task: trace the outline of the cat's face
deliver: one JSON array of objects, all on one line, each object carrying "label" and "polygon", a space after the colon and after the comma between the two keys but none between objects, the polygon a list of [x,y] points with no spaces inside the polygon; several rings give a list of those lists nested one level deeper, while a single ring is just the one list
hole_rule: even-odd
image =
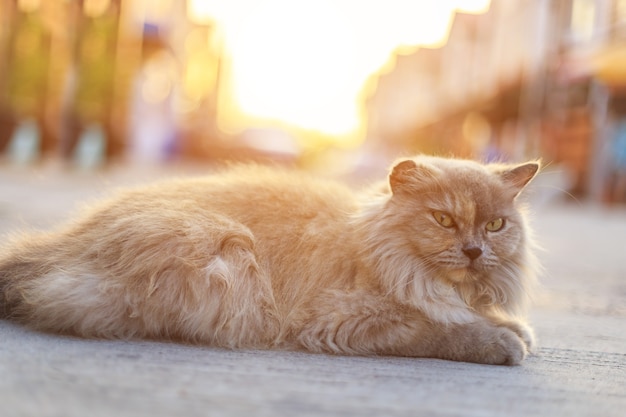
[{"label": "cat's face", "polygon": [[398,217],[401,227],[397,232],[421,264],[422,269],[442,278],[455,282],[478,280],[487,276],[495,270],[504,268],[524,250],[525,234],[523,219],[515,204],[515,197],[537,172],[538,164],[533,162],[515,167],[489,166],[467,161],[420,157],[399,163],[394,169],[390,177],[390,183],[393,194],[390,204]]}]

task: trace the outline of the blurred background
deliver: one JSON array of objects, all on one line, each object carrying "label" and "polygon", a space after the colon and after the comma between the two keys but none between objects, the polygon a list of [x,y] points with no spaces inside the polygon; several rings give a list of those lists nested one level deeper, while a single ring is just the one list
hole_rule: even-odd
[{"label": "blurred background", "polygon": [[353,178],[378,176],[396,156],[419,153],[510,161],[541,157],[557,178],[553,186],[572,195],[610,204],[626,202],[626,0],[371,0],[0,0],[0,164],[7,166],[55,163],[73,168],[104,169],[116,164],[124,166],[206,163],[227,160],[271,161]]}]

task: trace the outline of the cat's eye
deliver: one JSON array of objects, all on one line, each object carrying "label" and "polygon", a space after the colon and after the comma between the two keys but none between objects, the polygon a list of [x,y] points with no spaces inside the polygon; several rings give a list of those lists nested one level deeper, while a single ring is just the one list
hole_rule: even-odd
[{"label": "cat's eye", "polygon": [[445,212],[435,211],[434,213],[433,211],[433,216],[438,223],[442,226],[446,228],[449,228],[455,226],[455,223],[451,216]]},{"label": "cat's eye", "polygon": [[496,218],[487,223],[485,227],[487,231],[494,232],[496,232],[502,229],[504,225],[504,219],[502,218]]}]

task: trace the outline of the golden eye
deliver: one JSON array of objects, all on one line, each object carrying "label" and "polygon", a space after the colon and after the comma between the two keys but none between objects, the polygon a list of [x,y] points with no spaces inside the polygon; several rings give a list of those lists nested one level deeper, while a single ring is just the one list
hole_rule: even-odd
[{"label": "golden eye", "polygon": [[504,219],[500,218],[499,218],[492,220],[486,224],[486,230],[492,232],[496,232],[502,229],[504,225]]},{"label": "golden eye", "polygon": [[433,216],[438,223],[442,226],[446,228],[449,228],[455,226],[455,223],[451,216],[445,212],[435,211],[434,213],[433,211]]}]

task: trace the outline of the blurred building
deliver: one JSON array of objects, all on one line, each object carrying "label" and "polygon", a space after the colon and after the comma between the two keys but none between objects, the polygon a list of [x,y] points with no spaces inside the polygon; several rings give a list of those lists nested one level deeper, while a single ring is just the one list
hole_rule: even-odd
[{"label": "blurred building", "polygon": [[23,142],[30,142],[35,158],[52,154],[71,159],[88,147],[94,152],[101,152],[100,159],[113,159],[123,156],[144,160],[164,160],[176,154],[199,152],[197,143],[189,139],[201,131],[206,135],[214,134],[220,54],[220,48],[212,21],[195,22],[187,15],[187,2],[168,0],[74,0],[70,1],[18,0],[0,0],[0,153],[9,151],[8,146],[25,146]]},{"label": "blurred building", "polygon": [[393,154],[405,150],[480,158],[486,160],[517,160],[542,156],[545,162],[564,167],[569,177],[571,192],[583,194],[590,192],[597,198],[605,192],[613,174],[606,154],[615,123],[626,84],[626,0],[493,0],[488,14],[480,15],[456,15],[447,44],[439,49],[420,49],[412,55],[397,56],[394,69],[380,77],[377,90],[368,103],[369,120],[368,140]]},{"label": "blurred building", "polygon": [[[569,191],[611,201],[626,199],[626,0],[492,0],[487,14],[456,14],[445,46],[435,49],[421,48],[412,53],[397,55],[390,70],[377,76],[377,86],[367,102],[367,143],[379,156],[421,152],[496,160],[513,160],[541,157],[549,164],[563,168],[569,180]],[[209,17],[193,13],[194,0],[0,0],[0,154],[18,145],[37,156],[55,154],[70,160],[82,153],[91,154],[92,163],[128,156],[134,161],[161,161],[176,157],[251,157],[267,148],[276,157],[276,149],[288,149],[293,140],[280,123],[266,130],[251,126],[235,140],[218,129],[218,118],[228,82],[223,81],[229,65],[218,25]],[[319,138],[318,149],[333,148]],[[301,151],[287,152],[288,157]]]}]

